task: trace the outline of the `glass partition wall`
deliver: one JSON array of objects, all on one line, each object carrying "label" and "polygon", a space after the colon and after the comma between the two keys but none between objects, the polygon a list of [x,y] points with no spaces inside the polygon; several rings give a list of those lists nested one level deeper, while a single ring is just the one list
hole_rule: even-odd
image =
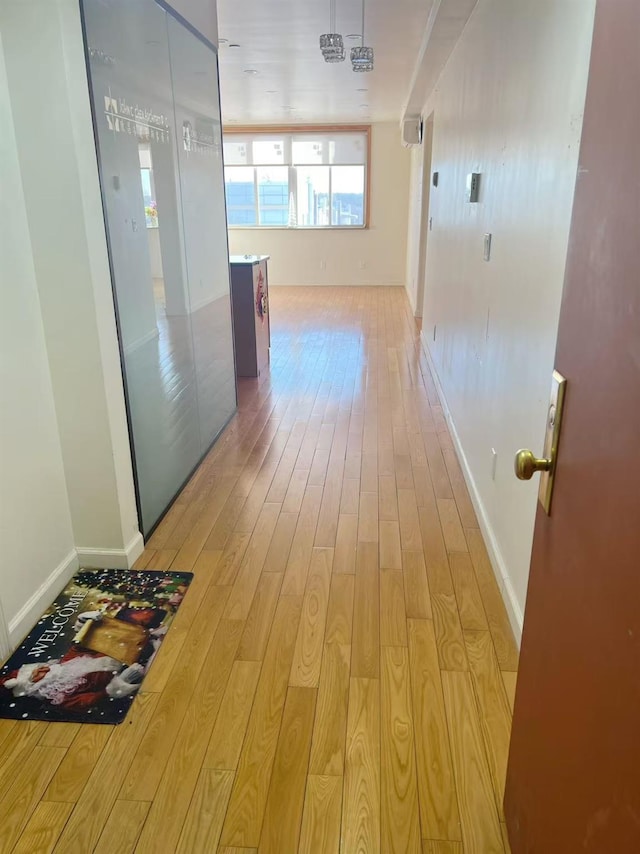
[{"label": "glass partition wall", "polygon": [[99,164],[128,409],[141,527],[147,536],[236,409],[236,400],[217,61],[215,50],[153,0],[82,0],[86,47]]}]

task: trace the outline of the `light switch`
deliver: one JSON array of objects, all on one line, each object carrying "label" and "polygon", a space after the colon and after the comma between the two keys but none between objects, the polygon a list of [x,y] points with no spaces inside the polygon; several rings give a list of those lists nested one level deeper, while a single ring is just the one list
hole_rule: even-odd
[{"label": "light switch", "polygon": [[481,173],[470,173],[467,175],[466,194],[467,201],[471,203],[477,203],[479,199],[479,193]]},{"label": "light switch", "polygon": [[492,233],[484,233],[484,251],[483,255],[484,261],[488,262],[490,259],[491,251]]}]

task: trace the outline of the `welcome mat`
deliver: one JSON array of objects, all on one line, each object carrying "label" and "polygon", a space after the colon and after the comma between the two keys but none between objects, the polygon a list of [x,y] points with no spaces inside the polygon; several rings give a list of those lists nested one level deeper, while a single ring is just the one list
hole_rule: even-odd
[{"label": "welcome mat", "polygon": [[116,570],[80,570],[0,671],[0,718],[115,724],[123,721],[158,651],[193,577],[192,573]]}]

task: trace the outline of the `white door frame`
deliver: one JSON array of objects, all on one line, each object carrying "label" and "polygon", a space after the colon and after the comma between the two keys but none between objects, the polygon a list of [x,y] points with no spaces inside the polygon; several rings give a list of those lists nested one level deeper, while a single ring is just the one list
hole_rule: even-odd
[{"label": "white door frame", "polygon": [[430,203],[433,130],[434,115],[432,112],[424,124],[422,148],[423,148],[422,181],[419,248],[416,295],[415,316],[423,318],[427,248],[429,232],[429,213]]}]

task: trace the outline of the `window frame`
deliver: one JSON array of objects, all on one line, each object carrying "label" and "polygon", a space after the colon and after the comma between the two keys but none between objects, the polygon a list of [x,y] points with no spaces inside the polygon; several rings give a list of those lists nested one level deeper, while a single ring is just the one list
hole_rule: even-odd
[{"label": "window frame", "polygon": [[[330,134],[334,135],[360,133],[365,135],[366,163],[363,164],[365,172],[364,181],[364,221],[362,225],[332,225],[270,226],[260,225],[258,220],[256,225],[226,224],[229,230],[264,230],[315,231],[338,230],[353,231],[370,229],[371,191],[371,125],[263,125],[233,125],[223,127],[223,140],[231,140],[233,136],[257,138],[261,136],[272,136],[278,134]],[[256,216],[259,221],[257,194],[256,196]],[[290,162],[281,165],[289,166],[290,170],[295,169]],[[331,192],[331,166],[329,168],[330,194]],[[227,166],[223,160],[223,169]]]}]

